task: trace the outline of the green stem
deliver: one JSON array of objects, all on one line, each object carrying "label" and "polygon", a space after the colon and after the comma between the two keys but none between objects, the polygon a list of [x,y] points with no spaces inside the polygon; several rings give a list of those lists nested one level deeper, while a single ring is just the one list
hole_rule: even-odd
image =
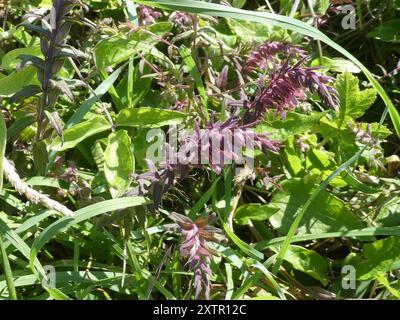
[{"label": "green stem", "polygon": [[9,293],[9,299],[12,300],[17,300],[17,296],[12,274],[12,272],[8,258],[4,245],[3,240],[1,235],[0,237],[0,245],[2,260],[3,267],[6,281]]}]

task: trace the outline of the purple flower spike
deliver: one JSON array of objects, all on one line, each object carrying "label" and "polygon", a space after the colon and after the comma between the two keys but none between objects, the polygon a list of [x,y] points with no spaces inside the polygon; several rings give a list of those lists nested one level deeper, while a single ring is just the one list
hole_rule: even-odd
[{"label": "purple flower spike", "polygon": [[282,53],[286,56],[292,55],[297,56],[301,58],[307,56],[305,51],[290,44],[286,44],[278,42],[270,41],[263,44],[258,47],[252,52],[247,60],[247,68],[250,72],[256,68],[264,69],[268,68],[269,64],[277,61],[276,56],[277,54]]},{"label": "purple flower spike", "polygon": [[202,293],[204,293],[205,299],[209,300],[210,288],[211,284],[209,278],[212,274],[210,267],[209,269],[210,259],[210,254],[205,246],[205,240],[200,235],[198,227],[193,223],[185,226],[181,231],[184,239],[180,247],[180,252],[181,256],[188,259],[187,264],[190,270],[194,271],[194,276],[195,298],[199,299]]},{"label": "purple flower spike", "polygon": [[144,5],[140,5],[137,10],[139,21],[139,26],[143,26],[151,25],[157,22],[155,21],[160,18],[162,15],[160,12],[156,11],[150,7]]},{"label": "purple flower spike", "polygon": [[207,301],[210,297],[210,293],[211,285],[210,278],[213,274],[210,267],[211,257],[211,253],[207,247],[207,241],[220,241],[225,239],[223,232],[219,229],[208,225],[216,218],[212,216],[206,217],[200,217],[194,222],[189,218],[183,215],[173,212],[169,216],[178,225],[183,238],[180,248],[180,255],[188,260],[186,264],[190,270],[194,272],[194,277],[195,299],[200,299],[203,295]]},{"label": "purple flower spike", "polygon": [[194,22],[193,15],[189,13],[183,12],[174,12],[171,16],[171,18],[173,22],[175,25],[176,26],[182,29],[184,29],[193,25]]},{"label": "purple flower spike", "polygon": [[317,93],[324,104],[336,110],[338,102],[336,89],[328,85],[335,79],[315,72],[316,68],[310,68],[301,66],[303,60],[292,66],[288,66],[287,60],[275,73],[271,74],[271,79],[266,87],[261,87],[254,101],[250,106],[249,112],[253,114],[252,120],[260,119],[268,109],[274,109],[281,114],[281,118],[285,118],[287,110],[292,110],[297,107],[300,101],[306,99],[306,92]]}]

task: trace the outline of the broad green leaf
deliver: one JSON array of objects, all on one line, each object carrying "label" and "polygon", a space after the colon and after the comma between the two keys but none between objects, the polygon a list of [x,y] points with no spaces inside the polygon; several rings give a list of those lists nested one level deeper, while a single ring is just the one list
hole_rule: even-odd
[{"label": "broad green leaf", "polygon": [[339,58],[334,58],[322,57],[322,60],[319,58],[314,59],[311,63],[311,66],[320,66],[320,67],[319,71],[322,72],[330,70],[331,71],[341,73],[347,72],[354,73],[359,73],[361,72],[360,68],[355,65],[354,63],[347,59]]},{"label": "broad green leaf", "polygon": [[394,226],[399,226],[400,224],[400,197],[398,196],[393,196],[392,198],[388,199],[384,199],[384,203],[382,205],[378,205],[377,212],[378,212],[377,217],[375,221],[381,226],[389,227]]},{"label": "broad green leaf", "polygon": [[149,200],[143,197],[124,197],[126,198],[121,198],[103,201],[75,211],[73,216],[62,218],[53,223],[40,233],[40,236],[36,237],[31,247],[30,254],[30,266],[32,270],[34,266],[33,262],[36,260],[36,257],[41,248],[54,236],[60,232],[67,229],[72,226],[84,221],[105,213],[116,210],[123,209],[130,207],[150,204]]},{"label": "broad green leaf", "polygon": [[400,268],[400,237],[391,237],[389,238],[380,240],[370,243],[364,244],[360,264],[356,266],[357,274],[357,278],[363,280],[370,279],[376,274],[382,272],[386,272]]},{"label": "broad green leaf", "polygon": [[309,171],[310,170],[314,168],[318,169],[322,171],[331,167],[333,158],[334,158],[334,154],[320,149],[311,149],[307,155],[306,160],[306,167]]},{"label": "broad green leaf", "polygon": [[11,73],[11,74],[0,79],[0,96],[10,96],[16,93],[21,90],[26,86],[39,84],[36,76],[37,72],[36,68],[33,66],[28,66],[21,69],[20,71]]},{"label": "broad green leaf", "polygon": [[383,24],[377,27],[373,30],[367,34],[368,37],[380,40],[386,42],[399,43],[400,41],[400,19],[394,19],[396,20],[384,21]]},{"label": "broad green leaf", "polygon": [[[337,231],[344,231],[363,227],[364,225],[347,207],[345,202],[324,190],[318,196],[317,200],[311,204],[308,211],[303,218],[301,223],[297,229],[298,234],[317,233]],[[279,208],[279,211],[273,215],[270,219],[271,224],[278,229],[279,233],[283,235],[288,232],[296,216],[301,211],[302,207],[311,194],[315,192],[315,186],[311,184],[305,184],[301,179],[293,179],[282,182],[283,191],[276,191],[273,196],[270,205],[272,207]]]},{"label": "broad green leaf", "polygon": [[[147,65],[144,66],[142,72],[139,65],[134,66],[129,63],[129,77],[124,77],[122,81],[120,82],[116,88],[116,90],[121,100],[121,104],[133,108],[137,106],[140,102],[147,94],[151,90],[152,77],[142,77],[145,75],[151,73],[151,68]],[[132,80],[130,84],[128,80]],[[151,60],[150,58],[147,60]]]},{"label": "broad green leaf", "polygon": [[118,64],[125,61],[134,53],[133,50],[137,43],[138,42],[131,43],[128,39],[119,37],[110,37],[112,38],[105,39],[98,43],[95,49],[95,60],[96,66],[100,69],[104,69],[107,67],[113,67]]},{"label": "broad green leaf", "polygon": [[135,162],[133,153],[131,140],[128,134],[125,130],[118,130],[118,131],[109,135],[108,140],[108,144],[104,154],[104,170],[105,176],[108,182],[110,191],[114,199],[122,195],[128,188],[132,180],[132,176],[135,170]]},{"label": "broad green leaf", "polygon": [[280,209],[277,208],[268,206],[269,205],[263,205],[256,203],[250,203],[241,206],[236,210],[234,218],[236,223],[243,225],[247,224],[250,220],[257,221],[263,221],[267,220]]},{"label": "broad green leaf", "polygon": [[21,55],[30,55],[39,57],[43,57],[39,46],[32,46],[34,47],[18,48],[10,51],[5,54],[2,60],[1,67],[9,71],[14,70],[17,65],[21,62]]},{"label": "broad green leaf", "polygon": [[[95,62],[97,67],[102,70],[107,67],[113,67],[124,61],[128,60],[130,56],[140,52],[146,54],[150,53],[154,54],[154,57],[162,61],[168,61],[172,64],[168,58],[165,55],[155,48],[155,44],[160,41],[157,37],[153,37],[146,33],[138,31],[129,35],[129,37],[123,37],[120,35],[114,36],[103,40],[97,44],[94,52]],[[149,30],[159,36],[171,30],[172,26],[172,23],[162,22],[164,23],[159,23],[149,26]]]},{"label": "broad green leaf", "polygon": [[237,20],[231,19],[227,19],[227,23],[232,33],[243,43],[261,43],[266,41],[270,39],[272,32],[271,28],[267,25],[260,23],[254,23],[246,21]]},{"label": "broad green leaf", "polygon": [[150,126],[154,128],[155,127],[159,127],[167,125],[176,125],[182,123],[187,116],[186,114],[177,111],[160,109],[147,107],[142,107],[140,108],[126,108],[120,111],[117,118],[116,123],[117,126],[140,127]]},{"label": "broad green leaf", "polygon": [[298,176],[304,170],[302,161],[299,156],[297,151],[295,145],[294,137],[289,137],[284,150],[283,155],[286,161],[287,168],[293,176]]},{"label": "broad green leaf", "polygon": [[268,133],[271,139],[284,140],[295,135],[304,133],[310,130],[313,130],[323,116],[326,115],[326,112],[315,112],[310,115],[306,115],[294,112],[288,112],[285,120],[275,120],[270,123],[266,122],[260,124],[255,127],[255,132],[260,133]]},{"label": "broad green leaf", "polygon": [[[300,246],[291,245],[288,250],[285,256],[284,260],[290,263],[295,269],[303,272],[309,275],[315,279],[319,281],[325,286],[329,283],[328,264],[324,257],[312,250],[307,249]],[[279,252],[277,248],[271,247],[272,251]]]},{"label": "broad green leaf", "polygon": [[355,119],[361,117],[369,107],[373,104],[376,99],[376,91],[373,89],[368,89],[361,91],[359,89],[359,79],[348,72],[346,72],[338,76],[336,87],[339,95],[340,105],[340,113],[342,118],[346,115],[354,118]]},{"label": "broad green leaf", "polygon": [[110,130],[111,127],[107,120],[100,116],[96,116],[88,120],[80,123],[73,126],[69,128],[64,131],[64,143],[62,143],[61,138],[57,136],[54,140],[50,148],[55,151],[63,151],[74,147],[87,138],[97,134],[105,131]]}]

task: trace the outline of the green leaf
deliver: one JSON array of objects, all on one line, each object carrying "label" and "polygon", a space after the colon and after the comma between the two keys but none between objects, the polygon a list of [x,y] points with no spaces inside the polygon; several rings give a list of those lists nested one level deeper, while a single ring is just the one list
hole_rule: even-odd
[{"label": "green leaf", "polygon": [[[0,235],[5,237],[4,238],[8,241],[8,243],[4,243],[4,248],[6,249],[8,245],[9,244],[13,245],[22,255],[28,259],[30,258],[31,250],[31,249],[26,243],[15,231],[11,229],[4,220],[0,218]],[[34,257],[31,261],[32,265],[34,265],[41,275],[44,275],[45,273],[40,263],[36,257]]]},{"label": "green leaf", "polygon": [[186,46],[181,46],[179,50],[179,52],[183,59],[185,64],[188,69],[189,72],[194,79],[196,86],[197,89],[199,93],[201,102],[202,102],[204,109],[207,115],[208,115],[208,102],[207,95],[201,75],[199,70],[192,56],[191,50],[185,47]]},{"label": "green leaf", "polygon": [[226,223],[223,223],[223,227],[225,231],[231,240],[245,253],[256,260],[261,260],[264,258],[264,254],[255,249],[245,242],[238,237],[235,233],[231,231]]},{"label": "green leaf", "polygon": [[[345,202],[323,190],[318,196],[317,200],[311,204],[308,210],[297,229],[297,234],[316,233],[321,233],[331,231],[344,231],[363,227],[364,225],[347,207]],[[315,186],[311,184],[306,184],[300,179],[285,180],[282,184],[283,191],[276,191],[272,198],[270,206],[281,209],[271,217],[270,221],[273,226],[278,229],[280,234],[286,234],[289,230],[295,218],[301,210],[304,204],[315,191]]]},{"label": "green leaf", "polygon": [[[315,279],[319,281],[325,286],[329,283],[328,267],[328,263],[321,255],[314,251],[301,247],[302,246],[291,245],[288,250],[285,256],[284,260],[290,263],[295,269],[305,273],[309,275]],[[272,247],[271,249],[276,252],[280,251],[276,248]]]},{"label": "green leaf", "polygon": [[[147,75],[151,73],[150,67],[146,64],[141,72],[139,65],[134,66],[129,62],[129,76],[123,78],[116,88],[117,93],[120,97],[122,104],[131,108],[136,107],[147,94],[151,90],[152,77],[143,77],[143,75]],[[151,60],[150,58],[147,60]]]},{"label": "green leaf", "polygon": [[197,219],[196,218],[197,213],[199,212],[208,201],[214,193],[218,182],[220,179],[221,178],[216,178],[218,179],[215,179],[210,188],[204,193],[200,199],[190,210],[188,214],[189,218],[190,218],[193,220]]},{"label": "green leaf", "polygon": [[390,227],[391,226],[399,226],[400,224],[400,197],[396,196],[392,196],[394,197],[390,199],[386,199],[382,200],[384,201],[382,205],[378,205],[378,212],[376,220],[375,221],[380,224],[378,225]]},{"label": "green leaf", "polygon": [[21,55],[28,55],[40,57],[43,57],[39,46],[32,46],[34,47],[18,48],[10,51],[5,54],[2,60],[1,67],[1,68],[5,69],[9,71],[14,70],[17,65],[21,62]]},{"label": "green leaf", "polygon": [[117,126],[140,127],[159,127],[167,125],[176,125],[182,123],[187,116],[186,114],[177,111],[160,109],[147,107],[143,107],[139,108],[126,108],[120,111],[117,118],[116,123]]},{"label": "green leaf", "polygon": [[121,198],[103,201],[78,210],[74,214],[74,216],[62,218],[53,223],[40,233],[40,235],[36,238],[32,245],[30,253],[30,266],[33,271],[34,269],[33,263],[36,259],[36,257],[41,248],[54,236],[60,232],[65,230],[72,226],[102,214],[112,211],[135,206],[145,205],[150,203],[150,200],[143,197],[124,197],[126,198]]},{"label": "green leaf", "polygon": [[63,144],[60,137],[56,137],[51,145],[51,149],[55,151],[63,151],[72,148],[76,146],[82,141],[89,137],[105,131],[110,130],[111,127],[107,120],[100,116],[96,116],[88,120],[80,123],[73,126],[69,128],[64,131],[64,142]]},{"label": "green leaf", "polygon": [[342,118],[346,115],[354,118],[355,119],[361,117],[369,107],[373,104],[376,99],[376,91],[373,89],[368,89],[361,91],[359,89],[359,79],[348,72],[346,72],[338,76],[336,85],[339,96],[340,104],[340,115]]},{"label": "green leaf", "polygon": [[[301,242],[322,239],[334,238],[347,237],[355,239],[362,237],[383,236],[394,236],[392,235],[400,236],[400,225],[395,227],[371,227],[346,231],[332,232],[327,232],[310,234],[298,235],[292,237],[292,242]],[[254,245],[257,250],[262,251],[268,248],[273,245],[283,243],[287,239],[286,235],[269,240],[261,241]]]},{"label": "green leaf", "polygon": [[112,38],[105,39],[98,43],[95,49],[95,60],[96,66],[100,69],[104,69],[107,67],[113,67],[118,64],[127,60],[129,56],[133,54],[133,49],[136,45],[136,41],[132,44],[128,39],[119,37],[110,37]]},{"label": "green leaf", "polygon": [[0,252],[2,259],[2,268],[5,275],[6,280],[8,289],[9,297],[10,300],[17,300],[17,296],[15,288],[14,283],[11,266],[10,265],[7,253],[6,252],[1,233],[0,235]]},{"label": "green leaf", "polygon": [[86,100],[81,104],[79,108],[67,122],[65,128],[68,128],[80,122],[84,117],[90,110],[93,105],[102,97],[112,87],[114,83],[118,78],[121,73],[128,64],[124,64],[116,70],[108,77],[94,90],[94,94],[92,95]]},{"label": "green leaf", "polygon": [[263,205],[256,203],[246,204],[241,206],[236,210],[234,218],[236,223],[243,225],[247,224],[250,220],[257,221],[263,221],[267,220],[274,214],[279,210],[279,208],[271,207],[268,205]]},{"label": "green leaf", "polygon": [[0,79],[0,96],[10,96],[16,93],[21,90],[26,86],[39,84],[36,75],[37,72],[35,66],[28,66],[23,68],[19,72],[14,72],[7,76]]},{"label": "green leaf", "polygon": [[391,42],[396,43],[400,42],[400,19],[394,19],[396,20],[384,21],[382,25],[377,27],[373,30],[367,34],[368,37],[380,40],[386,42]]},{"label": "green leaf", "polygon": [[400,237],[390,237],[390,238],[379,240],[372,243],[368,243],[363,246],[363,251],[361,255],[362,259],[359,265],[356,266],[357,274],[357,278],[361,280],[366,280],[374,277],[375,274],[382,272],[386,272],[400,268]]},{"label": "green leaf", "polygon": [[355,177],[353,173],[348,170],[344,172],[343,171],[341,175],[344,180],[348,184],[354,189],[368,194],[372,194],[380,192],[381,190],[380,188],[374,187],[366,184],[360,181]]},{"label": "green leaf", "polygon": [[311,66],[320,66],[320,72],[328,71],[329,70],[335,72],[342,73],[346,72],[355,73],[359,73],[361,72],[360,68],[356,66],[353,62],[347,59],[339,58],[334,58],[322,57],[322,60],[319,58],[314,59],[311,63]]},{"label": "green leaf", "polygon": [[133,153],[131,140],[128,134],[125,130],[118,130],[118,131],[109,135],[108,140],[108,144],[104,156],[105,161],[104,164],[104,170],[105,176],[108,182],[110,191],[114,199],[122,195],[128,188],[132,180],[132,176],[135,170],[135,162]]},{"label": "green leaf", "polygon": [[3,186],[3,163],[5,155],[5,152],[7,140],[7,129],[3,114],[1,111],[0,120],[0,190],[2,190]]},{"label": "green leaf", "polygon": [[295,135],[301,134],[313,129],[318,124],[320,120],[327,112],[315,112],[310,115],[306,115],[294,112],[288,112],[285,120],[275,120],[270,123],[266,122],[260,124],[255,127],[255,132],[260,133],[266,133],[270,134],[270,138],[280,140],[286,140],[290,137],[292,137]]},{"label": "green leaf", "polygon": [[399,291],[395,289],[391,286],[389,281],[385,273],[379,272],[374,274],[375,279],[387,289],[396,299],[400,299],[400,291]]},{"label": "green leaf", "polygon": [[[131,34],[126,38],[119,35],[108,38],[101,41],[97,44],[94,52],[95,62],[97,67],[102,70],[108,67],[113,67],[129,59],[129,57],[135,54],[139,51],[146,54],[150,53],[154,53],[155,57],[165,61],[169,59],[156,49],[154,45],[159,41],[157,38],[139,31]],[[149,26],[149,31],[161,36],[163,34],[171,30],[173,24],[166,22],[159,23]]]},{"label": "green leaf", "polygon": [[238,37],[239,40],[243,43],[261,43],[266,41],[270,39],[272,34],[272,28],[264,24],[260,23],[253,23],[248,21],[244,21],[231,19],[227,19],[227,23],[232,33],[233,34]]}]

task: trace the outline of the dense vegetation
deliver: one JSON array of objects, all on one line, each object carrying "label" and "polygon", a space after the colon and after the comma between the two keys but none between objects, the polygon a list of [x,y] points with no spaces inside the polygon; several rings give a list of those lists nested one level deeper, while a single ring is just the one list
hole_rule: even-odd
[{"label": "dense vegetation", "polygon": [[0,53],[0,170],[3,176],[0,194],[0,299],[342,299],[349,298],[400,299],[400,221],[399,142],[400,129],[398,75],[400,59],[400,1],[255,0],[194,1],[188,0],[53,0],[11,0],[1,2]]}]

